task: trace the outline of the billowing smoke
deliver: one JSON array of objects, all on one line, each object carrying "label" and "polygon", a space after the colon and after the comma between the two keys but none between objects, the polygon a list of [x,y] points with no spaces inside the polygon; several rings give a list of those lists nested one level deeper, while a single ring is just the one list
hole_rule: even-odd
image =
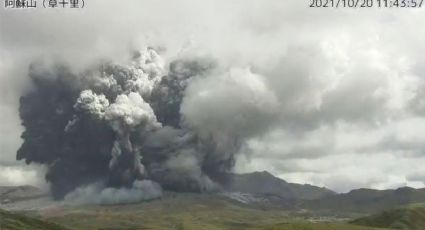
[{"label": "billowing smoke", "polygon": [[77,200],[91,199],[89,193],[102,194],[93,201],[97,203],[125,202],[158,197],[163,189],[177,191],[202,192],[219,190],[227,181],[227,176],[235,164],[235,156],[246,138],[265,131],[273,117],[277,101],[273,94],[269,92],[261,76],[254,74],[248,69],[234,69],[223,72],[212,59],[204,58],[185,58],[171,61],[167,68],[165,62],[154,49],[149,48],[136,53],[128,65],[117,64],[104,61],[77,75],[62,65],[47,66],[38,62],[30,66],[30,77],[35,87],[20,99],[20,114],[25,131],[21,134],[24,141],[17,154],[17,159],[25,159],[27,163],[36,162],[49,166],[46,178],[51,185],[52,194],[58,199],[63,198]]},{"label": "billowing smoke", "polygon": [[104,184],[96,183],[85,186],[80,187],[65,196],[65,201],[67,204],[78,205],[89,203],[100,204],[124,204],[138,202],[142,200],[151,200],[159,197],[163,194],[159,185],[151,181],[147,180],[142,181],[135,181],[130,189],[126,187],[122,188],[115,188],[113,187],[105,188]]}]

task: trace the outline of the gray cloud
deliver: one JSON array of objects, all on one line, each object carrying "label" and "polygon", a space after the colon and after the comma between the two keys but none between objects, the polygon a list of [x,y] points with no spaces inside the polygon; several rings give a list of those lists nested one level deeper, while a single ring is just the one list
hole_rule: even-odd
[{"label": "gray cloud", "polygon": [[[76,72],[92,64],[99,58],[107,58],[122,64],[128,61],[128,52],[135,47],[152,46],[163,47],[162,54],[167,64],[177,58],[207,56],[216,59],[218,71],[191,83],[185,96],[182,114],[188,117],[190,126],[215,135],[232,132],[249,139],[241,151],[249,156],[251,160],[239,160],[237,170],[244,171],[268,169],[288,180],[323,185],[342,191],[356,187],[391,187],[402,184],[424,186],[423,181],[413,176],[423,158],[424,120],[423,90],[424,80],[424,32],[420,30],[423,19],[423,10],[394,11],[390,10],[309,9],[305,2],[297,1],[261,0],[211,1],[183,0],[179,1],[129,0],[124,4],[108,1],[92,0],[84,10],[52,10],[16,11],[0,9],[0,109],[1,117],[0,130],[7,130],[0,135],[0,163],[3,171],[14,162],[16,150],[21,143],[19,136],[22,130],[17,114],[18,97],[30,87],[27,78],[27,67],[33,59],[59,59],[69,64]],[[188,159],[174,159],[183,168],[192,162]],[[229,130],[216,130],[225,126]],[[114,18],[115,14],[126,15]],[[5,181],[15,180],[10,176]]]}]

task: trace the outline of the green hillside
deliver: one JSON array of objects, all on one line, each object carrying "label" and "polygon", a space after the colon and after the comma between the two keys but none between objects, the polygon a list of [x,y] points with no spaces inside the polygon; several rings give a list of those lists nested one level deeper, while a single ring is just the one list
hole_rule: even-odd
[{"label": "green hillside", "polygon": [[373,228],[353,225],[341,223],[320,223],[298,222],[293,222],[291,223],[285,223],[277,224],[270,226],[266,226],[258,228],[248,229],[249,230],[386,230],[382,228]]},{"label": "green hillside", "polygon": [[397,229],[406,230],[421,230],[425,229],[425,205],[415,205],[406,208],[394,209],[395,210],[386,211],[367,217],[357,219],[351,222],[355,224],[366,226],[376,227]]},{"label": "green hillside", "polygon": [[353,225],[342,222],[316,223],[310,222],[306,219],[295,217],[289,213],[281,210],[275,210],[255,208],[235,202],[227,198],[214,195],[198,194],[169,194],[159,200],[126,205],[116,205],[102,206],[96,205],[56,208],[51,212],[46,210],[38,214],[48,220],[76,230],[84,230],[88,229],[97,230],[136,230],[143,229],[166,230],[174,229],[179,230],[288,230],[372,230],[373,228]]},{"label": "green hillside", "polygon": [[310,210],[314,210],[322,212],[328,211],[341,213],[342,212],[349,213],[370,214],[382,211],[406,206],[412,204],[425,202],[425,190],[421,189],[417,189],[406,187],[395,189],[396,190],[384,190],[362,189],[353,190],[348,193],[331,196],[316,200],[308,201],[304,201],[301,205],[302,207]]},{"label": "green hillside", "polygon": [[0,230],[66,230],[68,229],[60,226],[60,225],[48,222],[18,214],[14,213],[7,212],[2,210],[0,210]]}]

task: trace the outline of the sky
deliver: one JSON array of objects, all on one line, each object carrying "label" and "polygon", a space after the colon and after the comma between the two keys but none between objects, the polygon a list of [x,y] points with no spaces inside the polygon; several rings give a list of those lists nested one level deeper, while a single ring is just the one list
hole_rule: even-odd
[{"label": "sky", "polygon": [[[43,167],[15,161],[16,152],[22,142],[19,136],[23,130],[18,113],[20,96],[32,88],[27,74],[29,63],[38,60],[60,60],[69,64],[76,72],[83,69],[101,58],[122,62],[130,50],[145,46],[160,47],[166,63],[182,57],[209,57],[214,59],[222,69],[228,70],[228,76],[213,75],[202,81],[195,81],[188,89],[182,112],[197,124],[211,122],[211,126],[202,126],[207,131],[216,132],[214,122],[224,123],[238,134],[244,136],[244,146],[237,155],[236,172],[266,170],[287,181],[325,186],[339,192],[362,187],[385,189],[403,186],[424,187],[425,179],[425,76],[425,15],[424,9],[404,9],[368,8],[354,9],[310,8],[308,1],[292,0],[127,0],[123,1],[85,0],[85,9],[38,9],[17,10],[0,8],[0,184],[8,185],[29,184],[44,186]],[[223,119],[208,121],[202,120],[210,104]],[[209,92],[208,104],[198,98],[200,92]],[[256,103],[255,110],[244,110],[245,104]],[[233,115],[244,113],[247,118],[241,122]]]}]

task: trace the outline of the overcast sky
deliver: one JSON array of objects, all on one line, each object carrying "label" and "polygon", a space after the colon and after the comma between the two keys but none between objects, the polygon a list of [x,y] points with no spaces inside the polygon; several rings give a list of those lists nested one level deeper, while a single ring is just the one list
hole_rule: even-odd
[{"label": "overcast sky", "polygon": [[[221,67],[236,71],[235,79],[260,92],[258,101],[271,117],[252,118],[252,122],[271,122],[260,135],[250,135],[238,158],[236,170],[240,172],[267,170],[287,181],[325,186],[343,193],[353,188],[366,187],[383,189],[404,186],[423,187],[425,182],[425,52],[425,13],[423,9],[352,9],[308,8],[309,0],[133,0],[123,1],[85,0],[85,9],[63,9],[5,10],[2,4],[0,11],[0,184],[43,184],[43,167],[25,167],[23,163],[15,163],[15,154],[21,143],[20,134],[23,130],[18,116],[19,96],[31,87],[27,78],[28,63],[36,59],[62,60],[78,71],[99,58],[107,58],[120,62],[131,49],[148,45],[163,48],[164,59],[168,61],[187,55],[208,56],[217,60]],[[188,90],[215,88],[220,85],[221,79],[212,77],[203,82],[199,82]],[[233,96],[250,97],[250,93],[237,91]],[[232,88],[223,88],[216,93],[228,93]]]}]

